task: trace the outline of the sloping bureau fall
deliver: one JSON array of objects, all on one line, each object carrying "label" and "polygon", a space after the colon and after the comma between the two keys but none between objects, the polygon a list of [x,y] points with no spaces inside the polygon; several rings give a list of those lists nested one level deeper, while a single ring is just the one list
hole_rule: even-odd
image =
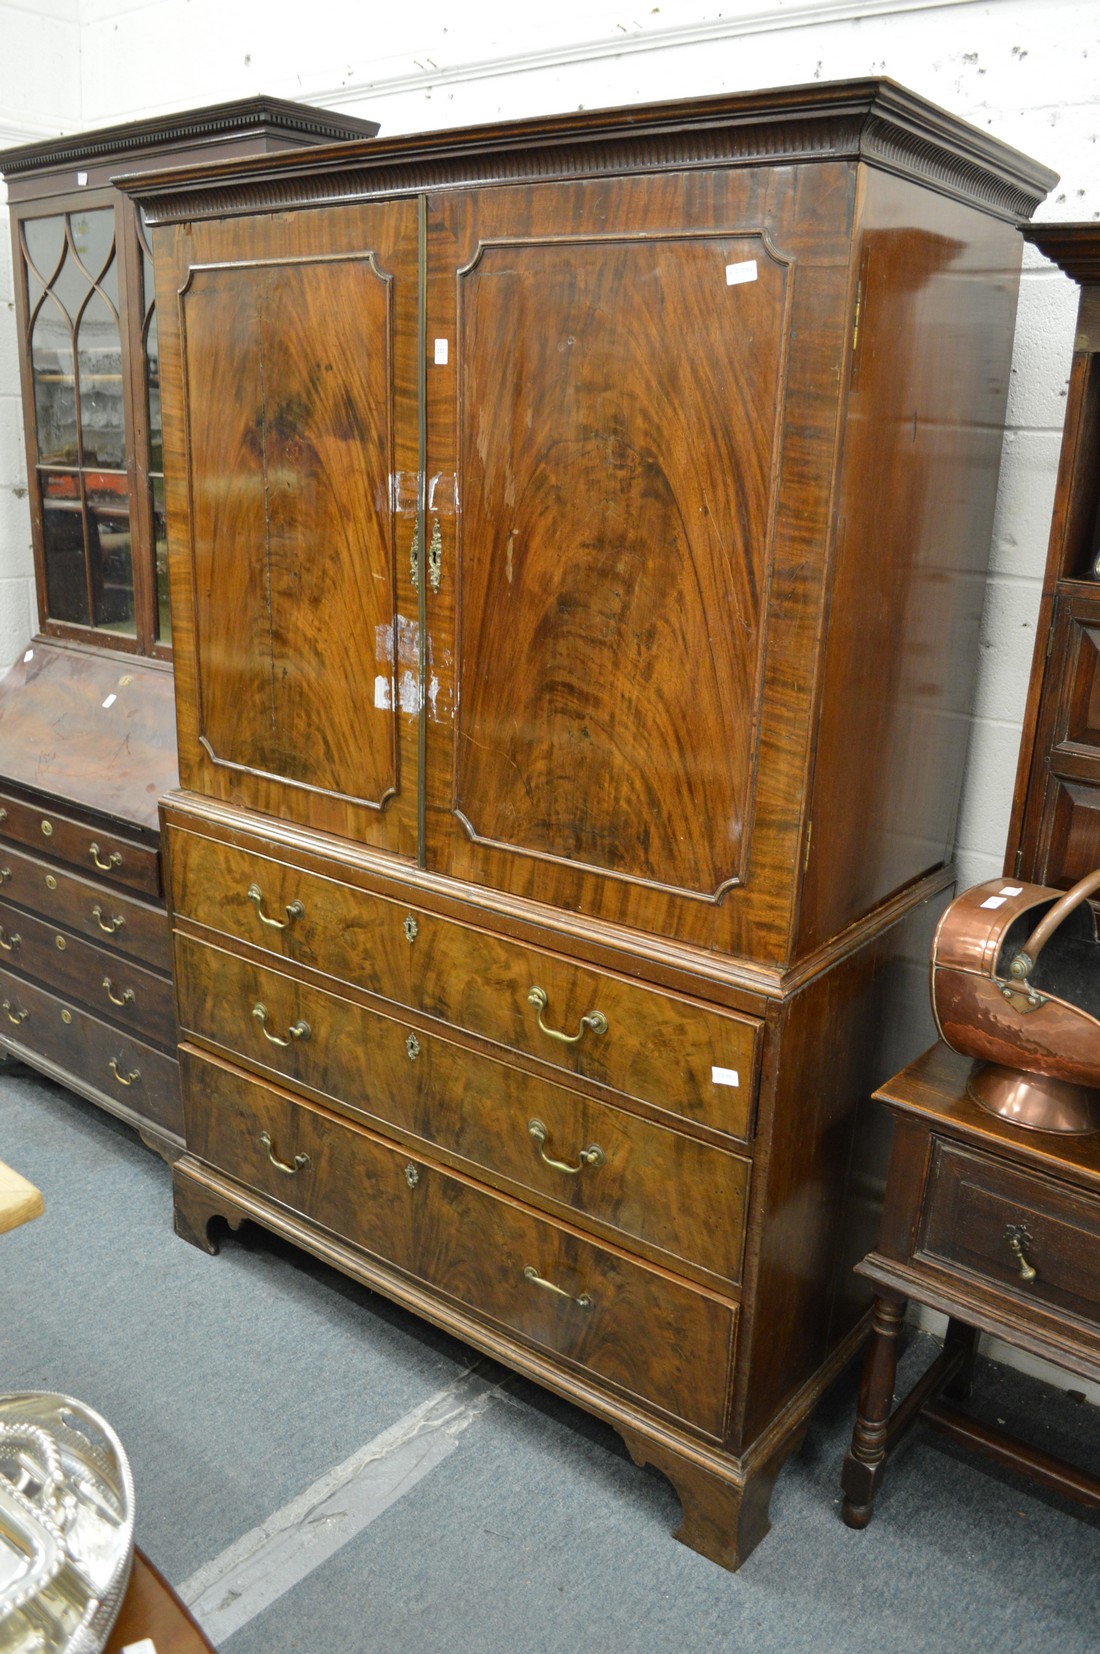
[{"label": "sloping bureau fall", "polygon": [[256,1219],[606,1419],[681,1492],[684,1541],[734,1568],[767,1530],[769,1489],[823,1389],[857,1346],[867,1300],[850,1270],[874,1236],[878,1156],[860,1107],[876,1083],[928,1042],[922,966],[946,890],[1000,448],[1021,250],[1019,228],[1053,175],[889,83],[869,81],[413,137],[131,182],[152,224],[160,327],[181,788],[165,805],[187,1147],[174,1170],[178,1229],[208,1247],[212,1219]]}]

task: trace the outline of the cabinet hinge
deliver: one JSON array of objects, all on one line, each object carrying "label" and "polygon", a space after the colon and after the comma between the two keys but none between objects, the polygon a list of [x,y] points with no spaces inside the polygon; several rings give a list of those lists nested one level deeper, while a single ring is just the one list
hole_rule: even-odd
[{"label": "cabinet hinge", "polygon": [[1045,656],[1048,661],[1052,651],[1054,636],[1054,630],[1053,625],[1048,628]]},{"label": "cabinet hinge", "polygon": [[854,312],[851,347],[854,365],[856,350],[858,345],[862,303],[862,278],[857,284]]},{"label": "cabinet hinge", "polygon": [[804,854],[803,865],[803,872],[807,870],[810,854],[813,827],[812,820],[807,823]]},{"label": "cabinet hinge", "polygon": [[1016,850],[1014,865],[1014,875],[1017,879],[1020,874],[1023,857],[1023,850],[1022,846]]}]

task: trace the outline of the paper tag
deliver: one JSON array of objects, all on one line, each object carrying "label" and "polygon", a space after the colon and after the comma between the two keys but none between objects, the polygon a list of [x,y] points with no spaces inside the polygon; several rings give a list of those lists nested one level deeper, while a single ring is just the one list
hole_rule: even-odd
[{"label": "paper tag", "polygon": [[24,663],[30,662],[33,657],[34,649],[27,649],[23,657]]},{"label": "paper tag", "polygon": [[113,705],[117,698],[116,693],[110,693],[101,704],[104,709],[108,709]]},{"label": "paper tag", "polygon": [[1004,897],[1013,897],[1018,896],[1023,893],[1023,887],[1018,887],[1009,885],[1001,888],[1000,895]]},{"label": "paper tag", "polygon": [[758,280],[758,266],[756,260],[748,260],[726,265],[725,269],[727,285],[735,285]]},{"label": "paper tag", "polygon": [[448,361],[449,347],[449,341],[445,338],[437,338],[434,343],[434,361],[436,365],[447,365]]},{"label": "paper tag", "polygon": [[135,1643],[128,1644],[122,1649],[121,1654],[158,1654],[154,1642],[149,1638],[144,1638]]},{"label": "paper tag", "polygon": [[739,1087],[739,1071],[722,1067],[712,1066],[712,1083],[718,1085]]},{"label": "paper tag", "polygon": [[78,171],[76,175],[76,180],[78,187],[85,187],[88,182],[88,173],[85,171]]},{"label": "paper tag", "polygon": [[981,908],[986,909],[997,909],[1004,904],[1006,898],[1001,895],[996,895],[988,898],[980,904]]}]

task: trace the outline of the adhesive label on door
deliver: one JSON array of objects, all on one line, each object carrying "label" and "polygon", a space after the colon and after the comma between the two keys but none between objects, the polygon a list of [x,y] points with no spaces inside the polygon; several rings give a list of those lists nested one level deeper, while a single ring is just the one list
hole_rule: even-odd
[{"label": "adhesive label on door", "polygon": [[746,260],[735,263],[727,264],[725,268],[727,285],[736,285],[756,281],[758,277],[758,266],[756,260]]},{"label": "adhesive label on door", "polygon": [[739,1087],[739,1072],[735,1070],[716,1066],[712,1066],[712,1083],[716,1085]]}]

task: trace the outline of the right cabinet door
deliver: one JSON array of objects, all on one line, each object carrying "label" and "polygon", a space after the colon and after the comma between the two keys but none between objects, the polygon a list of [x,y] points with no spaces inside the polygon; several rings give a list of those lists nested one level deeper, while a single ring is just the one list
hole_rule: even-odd
[{"label": "right cabinet door", "polygon": [[[437,682],[429,696],[429,864],[474,882],[666,934],[729,946],[728,910],[750,898],[780,918],[791,889],[801,741],[797,703],[781,763],[759,781],[761,741],[783,745],[778,723],[814,646],[797,603],[768,649],[768,585],[804,536],[802,573],[819,559],[828,455],[815,479],[815,436],[832,424],[840,334],[827,338],[843,294],[845,212],[844,193],[818,167],[812,187],[794,169],[540,185],[434,199],[429,207],[428,318],[437,342],[428,375],[429,525],[437,550],[434,592],[427,593]],[[813,335],[820,384],[810,385],[793,341],[800,325]],[[809,480],[796,503],[782,476],[793,439]]]},{"label": "right cabinet door", "polygon": [[418,263],[415,201],[381,202],[356,207],[183,225],[158,234],[158,295],[166,416],[181,774],[185,788],[408,856],[415,856],[417,823],[417,596],[407,557],[415,522],[419,416],[417,397]]}]

